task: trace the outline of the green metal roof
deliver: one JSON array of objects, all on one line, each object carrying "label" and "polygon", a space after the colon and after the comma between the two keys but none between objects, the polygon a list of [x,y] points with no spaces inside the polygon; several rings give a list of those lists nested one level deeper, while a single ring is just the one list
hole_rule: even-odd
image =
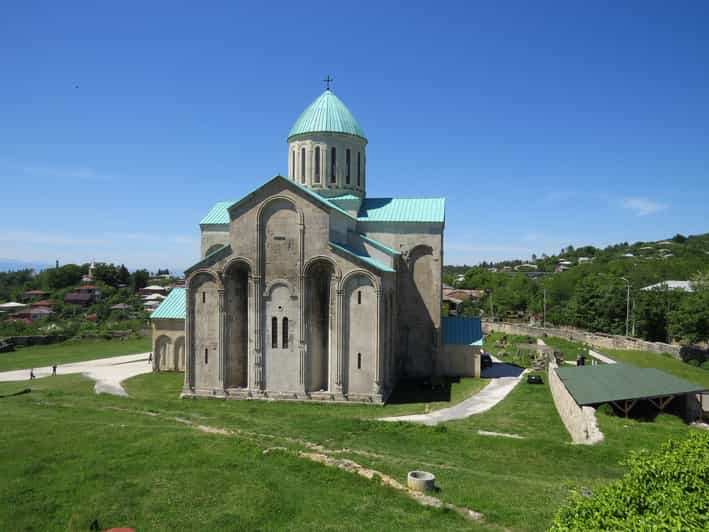
[{"label": "green metal roof", "polygon": [[396,272],[393,268],[378,261],[369,256],[362,253],[348,246],[330,241],[329,243],[333,248],[342,252],[373,267],[379,271],[388,272]]},{"label": "green metal roof", "polygon": [[207,224],[228,224],[230,220],[229,217],[228,208],[236,201],[220,201],[215,204],[200,222],[200,225]]},{"label": "green metal roof", "polygon": [[151,313],[150,318],[153,319],[185,319],[186,313],[186,292],[184,288],[173,288],[168,295],[155,310]]},{"label": "green metal roof", "polygon": [[366,222],[438,222],[443,223],[445,219],[445,198],[364,198],[358,214],[358,220]]},{"label": "green metal roof", "polygon": [[342,101],[329,90],[326,90],[312,103],[305,110],[300,116],[290,131],[288,136],[289,140],[292,136],[308,133],[318,133],[322,132],[350,134],[366,139],[363,129]]},{"label": "green metal roof", "polygon": [[379,241],[367,236],[366,234],[359,233],[359,237],[361,238],[378,249],[391,256],[400,255],[400,252],[387,246]]},{"label": "green metal roof", "polygon": [[483,333],[480,318],[468,317],[442,317],[442,340],[444,344],[455,345],[464,345],[483,346]]},{"label": "green metal roof", "polygon": [[593,366],[565,367],[556,368],[556,372],[577,403],[582,406],[622,400],[643,399],[702,392],[707,388],[693,383],[653,368],[642,368],[627,364],[618,363],[616,364],[602,364]]}]

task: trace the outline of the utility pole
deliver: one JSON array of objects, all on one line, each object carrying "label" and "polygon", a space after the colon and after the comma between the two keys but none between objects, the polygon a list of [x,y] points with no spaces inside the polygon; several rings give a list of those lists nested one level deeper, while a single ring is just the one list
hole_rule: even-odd
[{"label": "utility pole", "polygon": [[627,286],[626,307],[626,328],[625,337],[629,336],[629,329],[630,307],[630,284],[629,280],[624,277],[620,278],[625,281]]}]

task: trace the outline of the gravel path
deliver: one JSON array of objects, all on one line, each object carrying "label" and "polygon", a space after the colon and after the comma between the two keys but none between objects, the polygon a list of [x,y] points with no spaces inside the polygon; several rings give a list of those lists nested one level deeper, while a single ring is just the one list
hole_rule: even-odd
[{"label": "gravel path", "polygon": [[[152,372],[151,364],[147,363],[149,353],[138,354],[126,355],[80,362],[57,365],[57,375],[82,374],[96,381],[95,392],[126,396],[126,392],[120,382],[135,376]],[[0,381],[25,381],[29,379],[30,369],[26,369],[0,372]],[[50,377],[52,372],[52,366],[33,368],[36,378]]]},{"label": "gravel path", "polygon": [[[454,406],[426,414],[411,415],[379,418],[383,421],[399,421],[433,425],[444,422],[463,419],[489,410],[505,398],[520,381],[523,377],[525,372],[520,368],[508,364],[500,363],[496,361],[490,369],[489,373],[495,374],[510,375],[492,378],[490,383],[480,391]],[[487,376],[483,372],[483,377]]]}]

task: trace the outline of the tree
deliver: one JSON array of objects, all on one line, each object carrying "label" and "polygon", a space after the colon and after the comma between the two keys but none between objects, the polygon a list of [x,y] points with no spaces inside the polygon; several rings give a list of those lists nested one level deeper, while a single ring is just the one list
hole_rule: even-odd
[{"label": "tree", "polygon": [[138,290],[147,286],[147,282],[150,277],[150,275],[148,271],[144,269],[140,269],[142,270],[137,270],[133,273],[131,285],[132,285],[133,291],[138,291]]},{"label": "tree", "polygon": [[54,290],[73,286],[79,283],[84,273],[83,269],[79,266],[74,264],[69,264],[56,268],[46,270],[46,277],[49,288],[54,289]]}]

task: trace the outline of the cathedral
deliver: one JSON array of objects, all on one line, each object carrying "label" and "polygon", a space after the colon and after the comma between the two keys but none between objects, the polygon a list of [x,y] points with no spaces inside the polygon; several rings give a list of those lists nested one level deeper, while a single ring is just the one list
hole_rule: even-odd
[{"label": "cathedral", "polygon": [[443,242],[446,201],[442,198],[369,197],[365,131],[342,101],[328,88],[300,115],[288,134],[288,177],[276,176],[236,201],[219,201],[201,221],[201,260],[186,270],[185,289],[174,289],[152,316],[156,370],[185,370],[183,397],[257,398],[385,403],[399,377],[441,374],[473,374],[471,351],[445,350],[441,319]]}]

